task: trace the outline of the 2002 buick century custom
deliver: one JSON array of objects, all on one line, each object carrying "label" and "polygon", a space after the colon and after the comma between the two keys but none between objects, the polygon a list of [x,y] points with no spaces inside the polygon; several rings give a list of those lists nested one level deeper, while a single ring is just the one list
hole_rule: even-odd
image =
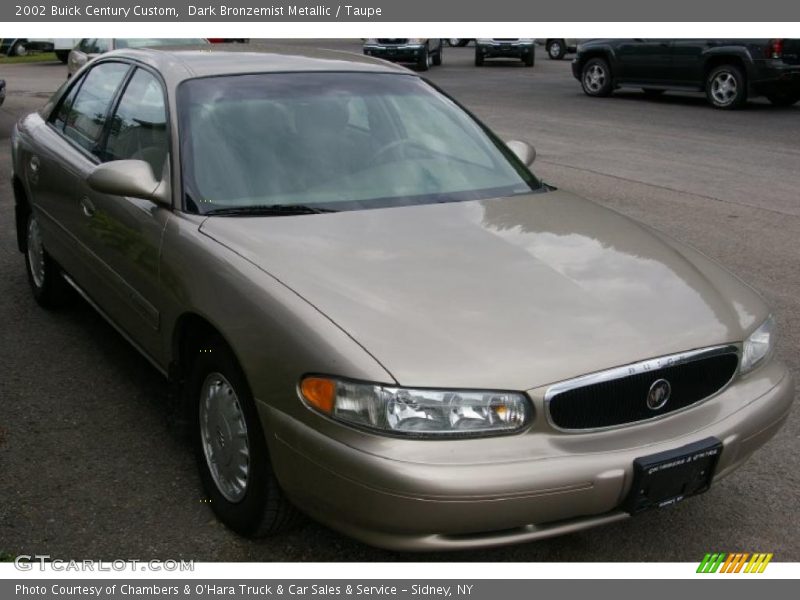
[{"label": "2002 buick century custom", "polygon": [[737,467],[780,428],[793,398],[793,383],[785,366],[772,357],[775,324],[759,295],[708,258],[630,219],[541,183],[528,169],[536,153],[526,143],[504,143],[456,103],[412,72],[371,58],[332,52],[301,54],[207,50],[125,50],[103,55],[78,72],[43,109],[22,119],[13,134],[13,175],[19,248],[24,254],[34,297],[45,307],[62,302],[67,284],[78,290],[181,390],[178,405],[192,426],[202,479],[219,519],[243,535],[266,535],[287,526],[296,507],[339,530],[377,546],[405,549],[465,548],[530,540],[612,521],[697,494]]}]

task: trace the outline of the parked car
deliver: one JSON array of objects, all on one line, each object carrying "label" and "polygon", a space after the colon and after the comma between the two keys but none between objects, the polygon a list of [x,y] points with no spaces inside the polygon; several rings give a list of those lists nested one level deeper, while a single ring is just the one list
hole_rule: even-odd
[{"label": "parked car", "polygon": [[725,109],[741,108],[751,97],[764,96],[775,105],[788,106],[800,101],[800,40],[794,39],[607,39],[593,40],[582,43],[578,54],[572,64],[573,75],[579,80],[585,93],[597,97],[607,96],[620,87],[641,87],[647,95],[656,96],[668,90],[704,92],[710,104],[716,108]]},{"label": "parked car", "polygon": [[562,60],[567,54],[577,52],[578,45],[580,40],[578,39],[550,38],[545,39],[545,47],[548,57],[553,60]]},{"label": "parked car", "polygon": [[525,67],[533,67],[535,60],[535,40],[532,38],[498,38],[494,39],[480,38],[475,40],[475,66],[482,66],[486,58],[517,58],[523,61]]},{"label": "parked car", "polygon": [[363,53],[368,56],[380,58],[394,62],[411,63],[420,71],[426,71],[433,65],[438,66],[442,64],[443,54],[443,39],[413,38],[367,38],[363,45]]},{"label": "parked car", "polygon": [[137,48],[167,46],[191,46],[208,43],[208,40],[200,38],[87,38],[79,40],[75,48],[69,53],[68,62],[68,79],[89,61],[98,56],[116,49],[127,48]]},{"label": "parked car", "polygon": [[31,51],[49,52],[53,51],[53,40],[47,40],[41,39],[37,40],[25,38],[2,38],[0,41],[0,55],[9,56],[25,56]]},{"label": "parked car", "polygon": [[[18,242],[34,298],[45,308],[60,304],[70,288],[78,291],[172,382],[173,418],[189,425],[209,506],[227,526],[244,535],[259,536],[285,529],[298,508],[332,527],[371,544],[396,549],[457,549],[523,542],[608,523],[703,492],[747,460],[785,422],[795,392],[790,370],[773,355],[776,325],[760,295],[703,254],[620,214],[545,184],[529,170],[536,154],[528,143],[501,140],[445,94],[409,70],[371,58],[334,52],[234,52],[210,50],[121,50],[98,57],[64,84],[45,107],[23,118],[12,131],[12,174]],[[770,490],[755,490],[748,499],[756,508]],[[91,371],[70,374],[94,384]]]}]

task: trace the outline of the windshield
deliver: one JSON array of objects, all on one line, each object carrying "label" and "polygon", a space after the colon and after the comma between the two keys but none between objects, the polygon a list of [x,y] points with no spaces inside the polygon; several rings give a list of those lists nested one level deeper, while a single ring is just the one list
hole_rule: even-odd
[{"label": "windshield", "polygon": [[188,210],[232,214],[278,206],[332,210],[346,210],[477,199],[518,194],[543,189],[540,183],[497,139],[448,98],[417,77],[409,75],[353,73],[281,73],[204,78],[186,81],[180,86],[178,97],[183,172]]}]

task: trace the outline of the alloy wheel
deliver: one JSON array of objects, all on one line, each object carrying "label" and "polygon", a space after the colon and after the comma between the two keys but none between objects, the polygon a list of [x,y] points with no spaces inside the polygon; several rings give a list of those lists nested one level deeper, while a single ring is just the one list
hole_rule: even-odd
[{"label": "alloy wheel", "polygon": [[597,92],[601,90],[605,84],[606,80],[606,73],[604,68],[598,64],[594,64],[589,67],[584,75],[584,83],[589,90],[593,92]]},{"label": "alloy wheel", "polygon": [[736,98],[738,94],[738,83],[735,77],[729,71],[721,71],[713,79],[711,85],[711,93],[715,101],[719,104],[724,106],[732,103]]}]

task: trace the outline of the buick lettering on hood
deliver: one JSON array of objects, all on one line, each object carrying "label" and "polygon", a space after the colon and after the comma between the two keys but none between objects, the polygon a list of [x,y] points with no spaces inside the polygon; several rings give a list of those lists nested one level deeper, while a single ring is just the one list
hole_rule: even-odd
[{"label": "buick lettering on hood", "polygon": [[613,522],[712,490],[775,434],[787,417],[794,394],[793,377],[774,352],[779,323],[756,292],[707,256],[634,220],[546,184],[531,172],[535,149],[523,141],[503,141],[457,102],[413,72],[369,57],[324,51],[204,48],[179,50],[125,49],[102,55],[74,74],[41,110],[22,118],[12,134],[16,232],[34,299],[48,309],[79,293],[171,381],[170,419],[190,432],[209,506],[227,526],[245,536],[273,535],[290,527],[300,512],[374,546],[410,550],[457,549],[518,543]]}]

